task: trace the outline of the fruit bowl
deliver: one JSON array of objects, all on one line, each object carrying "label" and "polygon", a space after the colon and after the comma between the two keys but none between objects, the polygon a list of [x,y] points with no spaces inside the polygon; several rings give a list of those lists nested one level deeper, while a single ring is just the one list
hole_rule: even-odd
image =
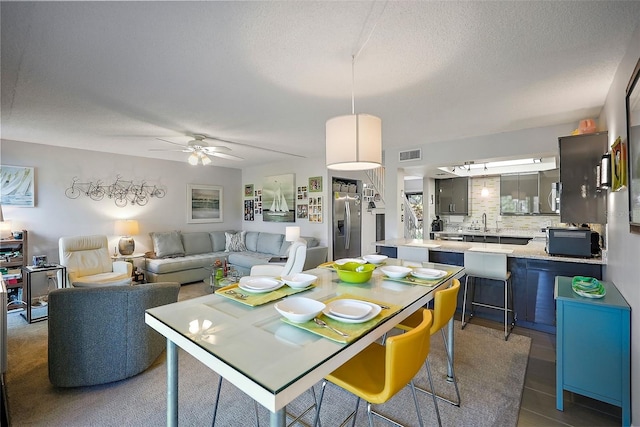
[{"label": "fruit bowl", "polygon": [[341,281],[355,284],[364,283],[370,279],[374,270],[375,270],[376,266],[372,264],[361,264],[357,262],[348,262],[342,265],[336,264],[333,265]]}]

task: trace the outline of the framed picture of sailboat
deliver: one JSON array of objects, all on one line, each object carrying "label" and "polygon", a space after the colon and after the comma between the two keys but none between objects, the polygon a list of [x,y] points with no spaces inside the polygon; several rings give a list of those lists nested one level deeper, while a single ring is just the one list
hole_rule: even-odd
[{"label": "framed picture of sailboat", "polygon": [[295,201],[296,197],[295,190],[295,174],[285,174],[281,175],[265,177],[265,181],[262,188],[263,206],[263,221],[270,222],[295,222],[295,216],[296,210]]},{"label": "framed picture of sailboat", "polygon": [[35,207],[34,168],[31,167],[0,165],[0,204],[5,205],[10,205],[26,207]]}]

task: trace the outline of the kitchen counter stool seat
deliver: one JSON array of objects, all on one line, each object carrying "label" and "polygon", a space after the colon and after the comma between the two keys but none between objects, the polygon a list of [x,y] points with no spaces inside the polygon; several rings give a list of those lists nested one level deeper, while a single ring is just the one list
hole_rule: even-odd
[{"label": "kitchen counter stool seat", "polygon": [[[474,315],[474,306],[479,306],[503,311],[504,315],[504,331],[505,341],[507,340],[515,325],[517,319],[517,315],[514,309],[514,304],[513,291],[511,279],[511,272],[507,270],[507,255],[503,253],[496,253],[468,251],[464,253],[464,264],[466,277],[464,291],[463,300],[461,328],[463,329]],[[504,304],[500,306],[483,303],[475,301],[475,293],[476,289],[475,278],[487,279],[504,282]],[[466,308],[468,284],[471,277],[473,288],[470,302],[471,308],[471,312],[468,321],[466,318]],[[511,316],[511,323],[508,322],[509,313]]]}]

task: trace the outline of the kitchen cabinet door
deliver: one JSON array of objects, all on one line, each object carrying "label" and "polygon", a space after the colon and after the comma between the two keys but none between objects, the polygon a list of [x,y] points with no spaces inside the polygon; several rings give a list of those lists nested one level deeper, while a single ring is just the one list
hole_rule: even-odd
[{"label": "kitchen cabinet door", "polygon": [[540,213],[546,215],[557,215],[560,213],[552,210],[552,185],[560,181],[560,169],[552,169],[554,170],[543,171],[539,172],[539,189],[538,189],[540,208]]},{"label": "kitchen cabinet door", "polygon": [[507,174],[500,176],[500,210],[502,215],[517,214],[532,214],[539,213],[538,190],[538,172],[529,173]]},{"label": "kitchen cabinet door", "polygon": [[436,180],[436,213],[442,215],[469,215],[469,197],[468,193],[469,189],[469,178],[450,178],[444,179]]},{"label": "kitchen cabinet door", "polygon": [[606,201],[607,191],[598,191],[597,174],[597,167],[600,163],[601,157],[608,149],[607,131],[593,134],[559,137],[561,195],[560,212],[560,220],[564,223],[589,223],[606,224]]}]

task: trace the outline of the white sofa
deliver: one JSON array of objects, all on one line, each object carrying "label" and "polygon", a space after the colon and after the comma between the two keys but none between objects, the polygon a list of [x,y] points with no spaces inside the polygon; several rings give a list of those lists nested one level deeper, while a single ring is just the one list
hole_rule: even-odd
[{"label": "white sofa", "polygon": [[[290,245],[284,238],[284,234],[249,231],[243,232],[245,250],[227,251],[227,234],[243,233],[230,231],[192,232],[171,231],[150,233],[154,248],[154,253],[148,253],[144,263],[145,275],[148,282],[157,282],[174,281],[182,284],[205,280],[210,276],[212,267],[216,260],[225,261],[243,275],[249,275],[252,267],[258,265],[266,264],[274,257],[286,256]],[[311,269],[326,261],[327,257],[327,246],[319,246],[319,241],[312,237],[302,237],[307,243],[307,249],[304,270]]]}]

